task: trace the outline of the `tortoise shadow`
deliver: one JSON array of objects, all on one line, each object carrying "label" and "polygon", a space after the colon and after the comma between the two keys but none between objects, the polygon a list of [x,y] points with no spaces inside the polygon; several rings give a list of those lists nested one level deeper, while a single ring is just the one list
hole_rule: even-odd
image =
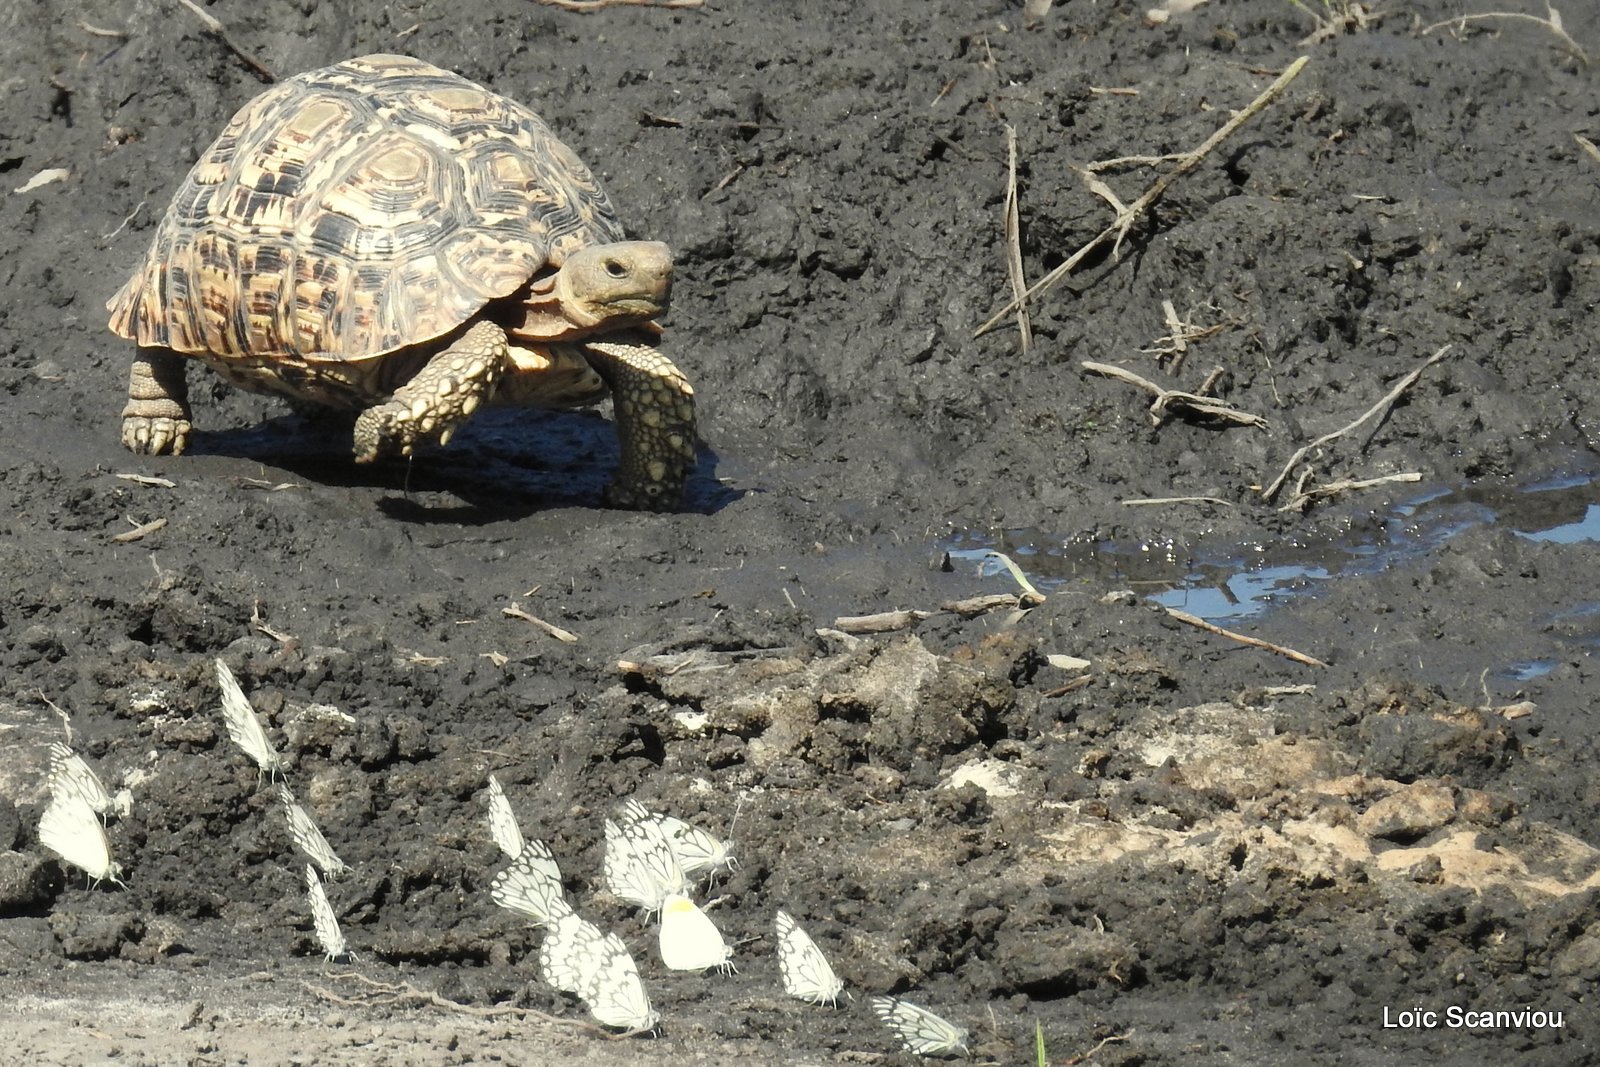
[{"label": "tortoise shadow", "polygon": [[[268,419],[247,428],[193,433],[188,453],[243,459],[282,469],[321,485],[394,491],[399,495],[381,497],[376,506],[385,514],[406,522],[476,525],[518,518],[561,507],[603,508],[603,491],[616,467],[619,454],[613,423],[594,412],[536,412],[536,419],[516,410],[491,410],[477,414],[446,447],[426,449],[412,460],[395,459],[364,465],[351,460],[350,420],[291,414]],[[745,490],[729,488],[715,479],[717,453],[701,443],[679,513],[713,514],[744,495]]]}]

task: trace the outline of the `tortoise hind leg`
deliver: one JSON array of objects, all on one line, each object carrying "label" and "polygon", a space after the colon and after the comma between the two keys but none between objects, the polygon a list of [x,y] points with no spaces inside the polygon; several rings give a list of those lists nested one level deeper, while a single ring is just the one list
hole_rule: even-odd
[{"label": "tortoise hind leg", "polygon": [[121,439],[125,447],[138,454],[180,454],[185,450],[192,425],[187,399],[186,360],[169,349],[140,347],[130,371],[127,405],[123,409]]},{"label": "tortoise hind leg", "polygon": [[404,385],[394,391],[389,401],[361,412],[354,426],[354,452],[357,463],[369,463],[386,454],[411,455],[418,443],[445,443],[491,395],[507,367],[507,338],[503,328],[483,320],[433,357]]},{"label": "tortoise hind leg", "polygon": [[621,461],[616,478],[604,493],[607,504],[614,507],[659,511],[679,506],[686,481],[696,461],[696,434],[693,389],[681,371],[651,343],[595,342],[584,344],[592,365],[611,388]]}]

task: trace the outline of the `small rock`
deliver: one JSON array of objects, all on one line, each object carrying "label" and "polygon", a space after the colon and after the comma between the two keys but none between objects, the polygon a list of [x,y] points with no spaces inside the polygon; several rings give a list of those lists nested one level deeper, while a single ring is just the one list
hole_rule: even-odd
[{"label": "small rock", "polygon": [[1457,813],[1453,791],[1444,786],[1418,782],[1405,787],[1373,803],[1357,820],[1357,828],[1368,836],[1407,841],[1416,840],[1452,821]]}]

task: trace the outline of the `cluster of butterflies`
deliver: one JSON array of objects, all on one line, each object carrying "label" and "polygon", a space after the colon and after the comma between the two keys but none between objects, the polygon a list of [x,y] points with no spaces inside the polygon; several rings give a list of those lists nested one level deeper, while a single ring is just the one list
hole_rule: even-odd
[{"label": "cluster of butterflies", "polygon": [[[491,896],[498,905],[526,917],[546,931],[539,952],[539,968],[546,982],[557,990],[579,996],[602,1025],[642,1031],[652,1029],[658,1021],[630,951],[616,933],[606,934],[578,914],[567,900],[558,864],[545,842],[524,839],[501,783],[491,774],[487,791],[489,833],[512,861],[491,883]],[[732,952],[719,929],[689,895],[694,880],[736,865],[729,843],[675,817],[651,811],[634,798],[623,802],[616,820],[605,820],[604,881],[609,892],[659,918],[657,937],[659,958],[668,969],[684,971],[733,970]],[[835,1007],[845,986],[818,945],[787,911],[775,914],[780,978],[787,994],[810,1003]],[[968,1032],[920,1006],[898,998],[877,995],[869,1000],[874,1013],[897,1035],[906,1051],[927,1055],[965,1051]]]},{"label": "cluster of butterflies", "polygon": [[[504,789],[492,774],[488,783],[488,824],[491,836],[512,862],[490,882],[493,902],[527,918],[545,931],[538,955],[541,976],[555,989],[578,996],[600,1024],[629,1031],[652,1031],[658,1023],[636,963],[623,940],[579,915],[567,899],[557,861],[544,841],[524,839]],[[657,941],[661,962],[671,970],[732,972],[733,951],[716,925],[690,896],[694,881],[737,866],[729,843],[675,817],[653,812],[630,798],[605,825],[604,881],[611,894],[658,918]],[[40,821],[40,842],[94,879],[122,882],[100,819],[119,809],[88,765],[64,744],[52,745],[51,798]],[[294,845],[310,860],[304,870],[313,929],[328,961],[353,958],[317,871],[330,880],[349,869],[283,781],[277,791]],[[780,977],[788,995],[818,1005],[836,1006],[845,986],[819,947],[789,913],[779,910],[775,917]],[[915,1004],[896,997],[873,996],[870,1007],[908,1051],[928,1056],[967,1050],[968,1031]],[[219,659],[215,661],[225,727],[231,739],[271,778],[287,777],[287,763],[273,747],[231,670]]]}]

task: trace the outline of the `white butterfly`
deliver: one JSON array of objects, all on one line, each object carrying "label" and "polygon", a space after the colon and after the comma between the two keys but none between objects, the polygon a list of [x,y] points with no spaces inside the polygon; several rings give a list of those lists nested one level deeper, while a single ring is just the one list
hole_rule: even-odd
[{"label": "white butterfly", "polygon": [[251,705],[227,664],[220,658],[215,661],[216,675],[222,695],[222,709],[225,727],[232,740],[251,757],[260,769],[272,777],[286,773],[286,765],[268,739]]},{"label": "white butterfly", "polygon": [[703,971],[714,966],[725,973],[733,971],[731,960],[733,952],[711,919],[687,896],[672,894],[663,901],[658,940],[661,959],[669,969],[683,971]]},{"label": "white butterfly", "polygon": [[566,904],[559,868],[549,848],[541,840],[528,841],[508,868],[493,878],[490,889],[495,904],[531,918],[536,923],[544,924],[552,921]]},{"label": "white butterfly", "polygon": [[789,995],[819,1005],[826,1003],[835,1007],[844,984],[813,940],[786,911],[776,912],[780,972],[785,990]]},{"label": "white butterfly", "polygon": [[65,791],[79,793],[90,806],[100,816],[108,815],[115,807],[113,800],[92,768],[65,743],[55,742],[50,746],[51,762],[49,784],[53,794]]},{"label": "white butterfly", "polygon": [[68,863],[83,870],[94,880],[108,879],[121,885],[122,868],[112,860],[109,842],[94,809],[80,793],[69,791],[55,793],[41,815],[38,832],[40,842]]},{"label": "white butterfly", "polygon": [[604,933],[592,923],[578,915],[563,899],[557,899],[549,913],[547,931],[539,949],[540,970],[546,982],[559,991],[581,995],[588,986],[598,962],[605,939]]},{"label": "white butterfly", "polygon": [[521,854],[525,843],[513,811],[500,784],[494,775],[490,775],[488,789],[488,824],[492,838],[509,858],[515,859]]},{"label": "white butterfly", "polygon": [[604,1025],[629,1030],[646,1030],[654,1028],[659,1017],[652,1007],[632,956],[619,936],[612,932],[600,943],[590,964],[589,981],[579,993],[586,1002],[593,1017]]},{"label": "white butterfly", "polygon": [[968,1031],[952,1024],[926,1009],[899,998],[884,996],[873,996],[870,1003],[874,1012],[898,1037],[906,1051],[923,1055],[928,1055],[967,1050]]},{"label": "white butterfly", "polygon": [[685,894],[688,889],[688,883],[666,838],[658,824],[652,821],[631,822],[621,825],[606,819],[605,826],[606,843],[604,870],[607,886],[613,894],[644,909],[647,913],[659,911],[665,898],[672,894]]},{"label": "white butterfly", "polygon": [[720,840],[704,830],[671,816],[652,812],[634,797],[623,803],[621,818],[626,823],[655,822],[666,837],[685,877],[692,878],[724,868],[731,868],[737,864],[731,853],[731,842]]},{"label": "white butterfly", "polygon": [[295,800],[287,785],[279,784],[279,797],[285,813],[294,844],[330,878],[350,869],[335,853],[314,821]]},{"label": "white butterfly", "polygon": [[324,950],[326,960],[333,961],[350,954],[345,940],[323,886],[313,866],[307,863],[305,870],[308,895],[315,933]]}]

